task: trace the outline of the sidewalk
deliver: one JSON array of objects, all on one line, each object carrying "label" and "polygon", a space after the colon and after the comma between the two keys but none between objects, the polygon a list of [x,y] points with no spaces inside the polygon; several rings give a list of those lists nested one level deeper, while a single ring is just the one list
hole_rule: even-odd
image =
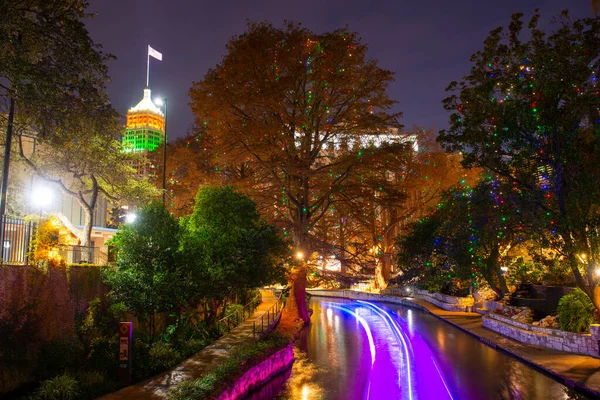
[{"label": "sidewalk", "polygon": [[434,315],[477,337],[483,342],[494,348],[504,351],[525,362],[553,376],[559,381],[572,388],[576,387],[593,395],[600,396],[600,359],[587,356],[570,353],[524,344],[483,327],[481,315],[476,313],[454,312],[444,310],[424,300],[412,298],[407,300],[425,309]]},{"label": "sidewalk", "polygon": [[223,337],[173,368],[147,380],[143,381],[102,397],[99,399],[106,400],[135,399],[164,399],[171,387],[175,386],[184,380],[197,378],[211,371],[214,367],[227,358],[230,350],[235,346],[254,342],[253,331],[253,321],[260,317],[276,303],[276,297],[269,291],[261,290],[262,301],[250,318]]}]

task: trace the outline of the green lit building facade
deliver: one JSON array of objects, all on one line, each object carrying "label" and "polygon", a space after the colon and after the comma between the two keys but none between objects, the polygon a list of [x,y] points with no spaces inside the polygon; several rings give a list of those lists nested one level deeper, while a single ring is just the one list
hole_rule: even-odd
[{"label": "green lit building facade", "polygon": [[137,170],[139,175],[144,176],[151,175],[157,164],[158,160],[154,151],[162,146],[165,136],[165,122],[164,113],[155,105],[151,99],[151,90],[147,87],[144,91],[143,99],[134,107],[128,110],[127,115],[126,129],[122,141],[124,151],[129,152],[142,153],[143,157],[133,166]]}]

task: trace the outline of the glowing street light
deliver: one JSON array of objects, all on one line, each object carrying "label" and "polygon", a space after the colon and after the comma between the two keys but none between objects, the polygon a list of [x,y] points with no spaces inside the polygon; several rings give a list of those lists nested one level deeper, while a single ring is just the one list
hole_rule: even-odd
[{"label": "glowing street light", "polygon": [[39,214],[41,219],[43,212],[43,208],[51,203],[53,199],[54,195],[53,191],[47,186],[42,185],[38,185],[33,188],[31,196],[31,203],[37,208],[38,206],[40,210]]},{"label": "glowing street light", "polygon": [[132,213],[128,213],[125,215],[125,219],[126,223],[132,223],[136,221],[137,215],[135,213],[131,212]]},{"label": "glowing street light", "polygon": [[296,254],[296,258],[299,260],[303,260],[304,259],[304,255],[302,251],[298,251]]}]

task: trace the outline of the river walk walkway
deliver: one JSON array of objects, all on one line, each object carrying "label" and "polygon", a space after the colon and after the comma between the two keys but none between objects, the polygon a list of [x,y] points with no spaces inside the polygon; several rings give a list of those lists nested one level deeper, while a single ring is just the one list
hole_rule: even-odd
[{"label": "river walk walkway", "polygon": [[412,298],[405,298],[411,302],[417,304],[431,313],[478,338],[483,342],[494,348],[504,351],[553,376],[567,386],[572,388],[576,387],[593,395],[600,396],[600,359],[593,357],[544,348],[522,343],[483,327],[481,314],[476,313],[454,312],[442,309],[424,300]]},{"label": "river walk walkway", "polygon": [[250,318],[221,338],[186,360],[171,369],[146,380],[124,388],[100,398],[104,400],[139,399],[165,399],[170,388],[176,386],[184,380],[197,378],[209,372],[228,357],[230,351],[233,347],[254,342],[254,322],[266,313],[277,301],[276,297],[269,290],[261,290],[262,301]]}]

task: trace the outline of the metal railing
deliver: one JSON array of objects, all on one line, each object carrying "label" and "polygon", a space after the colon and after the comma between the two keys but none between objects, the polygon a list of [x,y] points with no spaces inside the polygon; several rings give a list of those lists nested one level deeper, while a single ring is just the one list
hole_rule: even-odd
[{"label": "metal railing", "polygon": [[221,319],[217,321],[217,329],[221,337],[228,333],[233,329],[243,322],[252,315],[254,311],[262,301],[262,295],[259,291],[259,294],[242,308],[237,310],[233,312]]},{"label": "metal railing", "polygon": [[102,253],[99,247],[72,245],[59,245],[59,254],[64,261],[68,264],[83,264],[87,263],[92,264],[106,264],[107,260],[107,254]]},{"label": "metal railing", "polygon": [[280,294],[275,304],[269,308],[269,309],[253,322],[253,336],[254,338],[263,336],[266,330],[270,329],[279,318],[283,309],[284,303],[282,299],[282,294]]},{"label": "metal railing", "polygon": [[32,221],[28,221],[21,219],[3,216],[0,228],[0,245],[1,253],[0,257],[4,264],[17,265],[25,265],[28,261],[28,254],[32,235],[35,225]]}]

